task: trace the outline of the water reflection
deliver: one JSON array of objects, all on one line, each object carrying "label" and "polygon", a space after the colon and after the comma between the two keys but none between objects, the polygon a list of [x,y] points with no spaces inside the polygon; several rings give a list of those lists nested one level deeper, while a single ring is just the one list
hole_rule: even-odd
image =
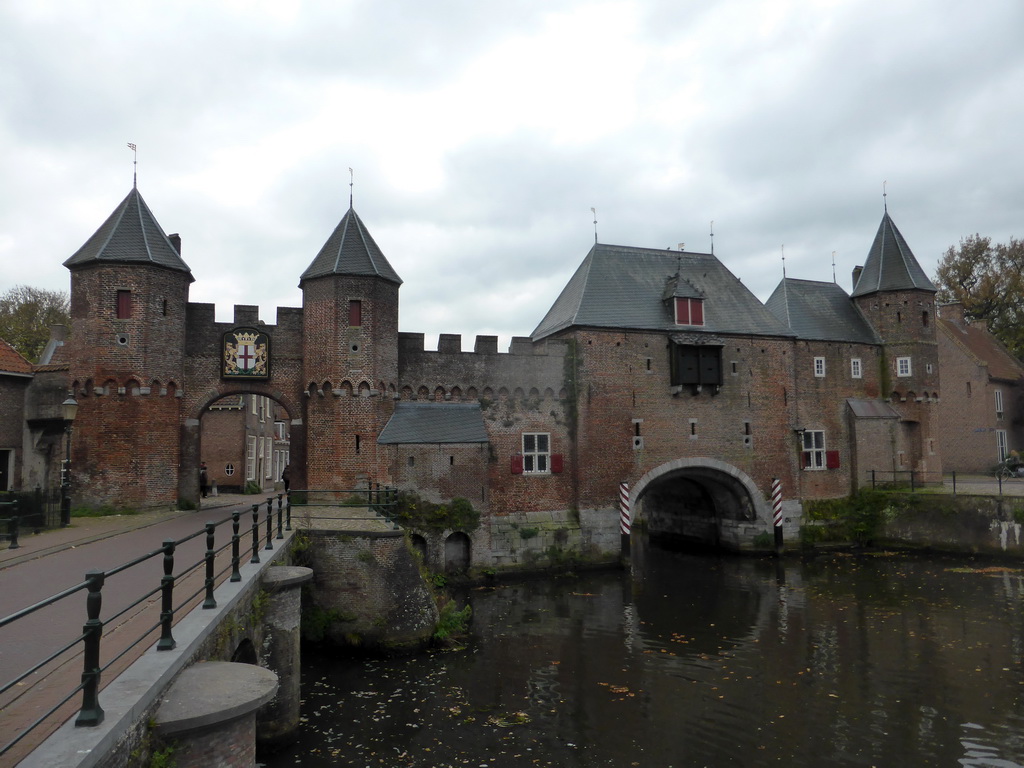
[{"label": "water reflection", "polygon": [[305,724],[299,744],[266,760],[268,766],[581,766],[860,766],[929,765],[1024,766],[1024,724],[1021,615],[1024,581],[1019,571],[905,557],[827,557],[805,563],[692,556],[641,547],[634,554],[634,570],[520,583],[468,593],[474,609],[473,636],[466,650],[370,661],[306,656],[303,691]]}]

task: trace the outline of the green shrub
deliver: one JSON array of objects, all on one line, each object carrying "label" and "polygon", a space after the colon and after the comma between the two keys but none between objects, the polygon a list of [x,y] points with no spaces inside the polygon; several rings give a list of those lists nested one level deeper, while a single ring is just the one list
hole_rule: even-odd
[{"label": "green shrub", "polygon": [[480,515],[466,498],[454,498],[447,504],[436,504],[425,500],[413,492],[399,492],[396,507],[383,511],[404,527],[429,532],[434,531],[457,530],[469,533],[479,527]]},{"label": "green shrub", "polygon": [[450,601],[442,605],[439,612],[439,619],[433,637],[435,641],[448,642],[457,637],[464,635],[468,629],[468,625],[472,612],[471,606],[467,604],[462,610],[457,609],[454,602]]}]

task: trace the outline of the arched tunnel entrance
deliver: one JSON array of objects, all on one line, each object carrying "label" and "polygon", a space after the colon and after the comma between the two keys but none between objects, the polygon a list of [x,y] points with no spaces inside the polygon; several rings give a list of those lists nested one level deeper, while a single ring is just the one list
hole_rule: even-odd
[{"label": "arched tunnel entrance", "polygon": [[654,543],[681,548],[720,549],[733,551],[748,548],[754,536],[770,528],[770,514],[764,496],[749,477],[733,466],[715,459],[699,458],[674,461],[648,472],[634,488],[633,519]]}]

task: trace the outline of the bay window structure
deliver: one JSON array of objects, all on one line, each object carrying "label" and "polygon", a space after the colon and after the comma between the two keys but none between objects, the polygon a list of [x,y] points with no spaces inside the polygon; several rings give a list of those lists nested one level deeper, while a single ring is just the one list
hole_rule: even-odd
[{"label": "bay window structure", "polygon": [[699,388],[703,385],[719,386],[723,383],[722,364],[722,346],[674,343],[671,348],[671,385],[694,385]]}]

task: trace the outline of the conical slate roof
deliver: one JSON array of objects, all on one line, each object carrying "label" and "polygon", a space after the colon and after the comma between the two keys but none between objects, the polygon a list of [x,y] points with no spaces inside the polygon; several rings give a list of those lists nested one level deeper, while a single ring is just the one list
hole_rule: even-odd
[{"label": "conical slate roof", "polygon": [[313,261],[300,277],[300,284],[309,279],[334,275],[376,276],[400,285],[402,281],[385,257],[354,209],[351,206]]},{"label": "conical slate roof", "polygon": [[64,266],[70,269],[97,263],[150,264],[191,274],[190,270],[166,235],[137,189],[134,187],[108,218],[77,252],[64,262]]},{"label": "conical slate roof", "polygon": [[914,289],[936,292],[937,290],[920,266],[903,237],[886,211],[883,216],[881,223],[860,276],[851,296],[856,297],[880,291],[892,291]]}]

